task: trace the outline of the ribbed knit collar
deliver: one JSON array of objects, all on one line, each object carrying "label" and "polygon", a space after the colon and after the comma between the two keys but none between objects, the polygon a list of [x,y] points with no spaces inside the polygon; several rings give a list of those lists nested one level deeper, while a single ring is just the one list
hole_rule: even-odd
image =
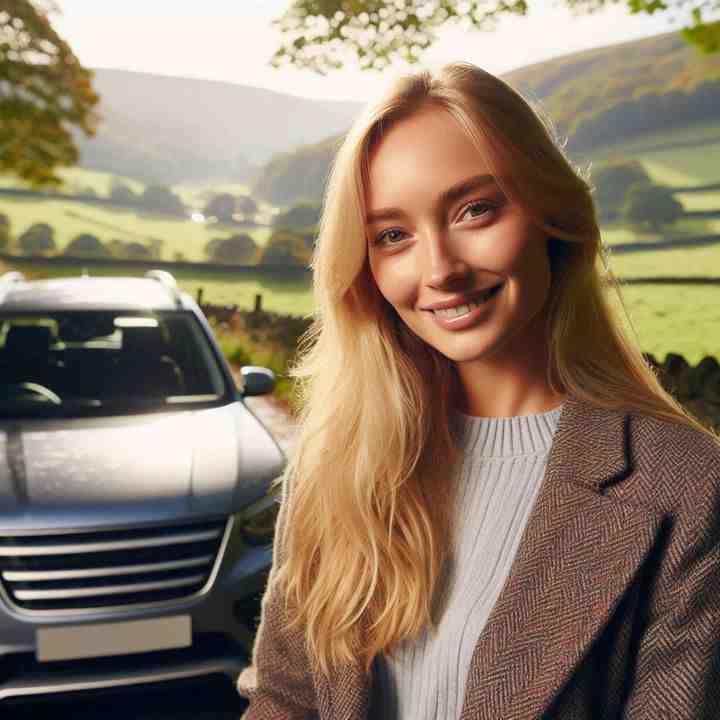
[{"label": "ribbed knit collar", "polygon": [[510,457],[547,451],[550,447],[564,404],[546,412],[508,417],[489,417],[471,416],[453,410],[453,416],[460,432],[458,438],[465,452],[487,457]]}]

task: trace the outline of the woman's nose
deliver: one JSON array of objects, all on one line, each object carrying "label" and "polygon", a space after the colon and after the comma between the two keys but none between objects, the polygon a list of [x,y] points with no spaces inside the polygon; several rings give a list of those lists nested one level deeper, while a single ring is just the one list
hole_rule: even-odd
[{"label": "woman's nose", "polygon": [[442,289],[460,282],[471,274],[471,267],[460,257],[445,233],[433,231],[427,233],[423,244],[425,248],[424,257],[426,284],[431,287]]}]

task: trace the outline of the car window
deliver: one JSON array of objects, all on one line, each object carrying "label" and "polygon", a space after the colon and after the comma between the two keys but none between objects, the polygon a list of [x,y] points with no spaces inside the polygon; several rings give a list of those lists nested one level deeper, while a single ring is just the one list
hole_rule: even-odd
[{"label": "car window", "polygon": [[154,312],[66,311],[62,312],[0,314],[0,412],[3,416],[26,415],[38,416],[98,414],[121,414],[158,409],[168,410],[226,401],[228,390],[216,356],[196,317],[190,312],[158,311]]}]

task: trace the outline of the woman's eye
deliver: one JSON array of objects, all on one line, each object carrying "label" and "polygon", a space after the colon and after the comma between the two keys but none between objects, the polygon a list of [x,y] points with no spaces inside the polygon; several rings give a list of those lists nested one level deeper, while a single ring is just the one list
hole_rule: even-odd
[{"label": "woman's eye", "polygon": [[469,212],[471,218],[477,218],[485,216],[494,210],[495,206],[486,202],[474,202],[467,206],[461,217],[462,220]]},{"label": "woman's eye", "polygon": [[402,231],[395,229],[392,229],[381,232],[377,237],[374,244],[378,245],[397,244],[392,241],[400,239],[403,234]]}]

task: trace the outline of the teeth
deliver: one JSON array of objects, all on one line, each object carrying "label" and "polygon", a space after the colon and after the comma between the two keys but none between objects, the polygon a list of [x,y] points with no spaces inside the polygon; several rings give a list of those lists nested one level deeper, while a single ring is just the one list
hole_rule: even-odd
[{"label": "teeth", "polygon": [[456,306],[451,308],[434,310],[435,313],[443,317],[454,318],[466,314],[472,310],[477,308],[489,298],[490,290],[486,291],[478,301],[474,301],[467,304]]}]

